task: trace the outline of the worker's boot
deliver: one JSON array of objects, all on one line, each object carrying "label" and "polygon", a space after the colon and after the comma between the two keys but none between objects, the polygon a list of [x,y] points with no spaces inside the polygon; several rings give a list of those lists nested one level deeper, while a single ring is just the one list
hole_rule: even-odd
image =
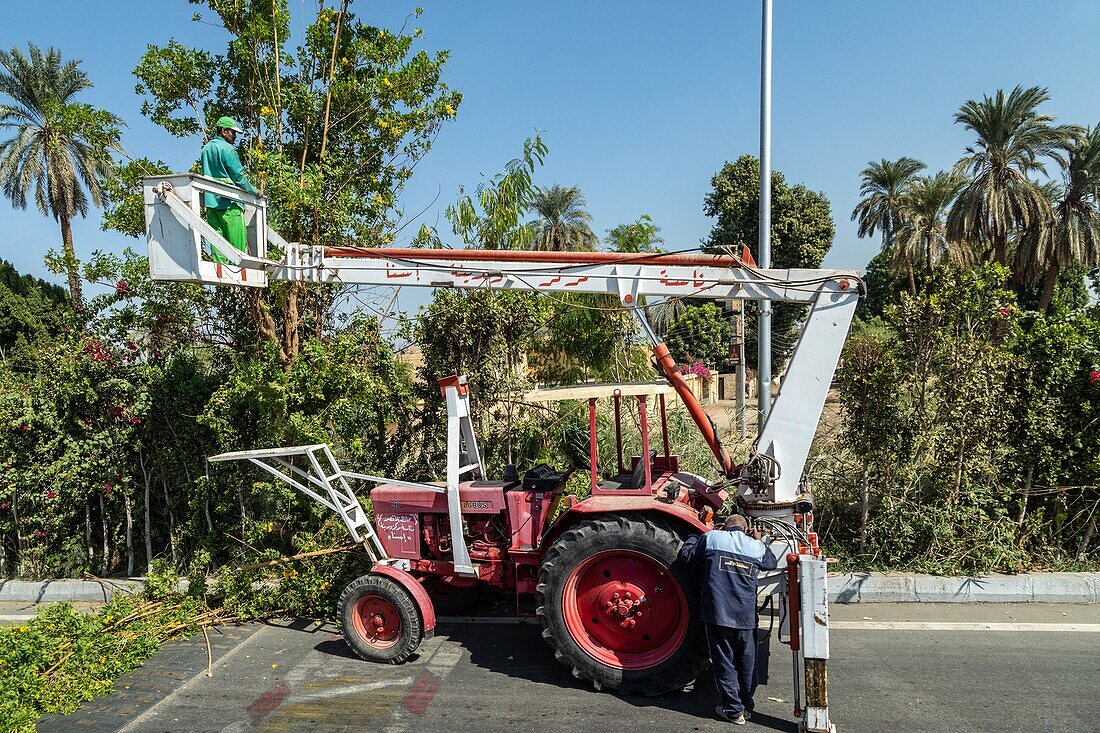
[{"label": "worker's boot", "polygon": [[725,713],[722,704],[715,707],[715,714],[720,718],[735,725],[745,725],[747,721],[746,714],[740,714],[735,717],[731,717]]}]

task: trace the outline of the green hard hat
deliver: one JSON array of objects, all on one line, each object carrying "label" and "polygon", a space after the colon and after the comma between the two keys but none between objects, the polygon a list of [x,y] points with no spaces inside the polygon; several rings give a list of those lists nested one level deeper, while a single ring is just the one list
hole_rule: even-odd
[{"label": "green hard hat", "polygon": [[214,127],[219,128],[229,129],[243,134],[243,131],[231,117],[223,116],[217,120]]}]

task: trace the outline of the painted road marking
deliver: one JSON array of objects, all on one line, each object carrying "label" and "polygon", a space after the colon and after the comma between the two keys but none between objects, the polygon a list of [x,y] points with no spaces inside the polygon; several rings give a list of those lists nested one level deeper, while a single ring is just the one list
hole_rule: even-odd
[{"label": "painted road marking", "polygon": [[[897,630],[920,631],[958,631],[1073,632],[1100,633],[1100,623],[984,622],[895,621],[844,621],[834,620],[829,623],[830,628],[836,630]],[[486,625],[512,625],[537,623],[537,619],[521,617],[456,617],[439,617],[438,623]],[[761,628],[767,628],[767,623],[762,623]]]},{"label": "painted road marking", "polygon": [[[134,729],[143,721],[155,715],[157,711],[190,687],[199,681],[207,678],[204,670],[185,682],[166,696],[154,704],[141,714],[129,721],[118,733],[126,733]],[[273,627],[265,625],[254,632],[247,638],[225,653],[218,661],[216,667],[224,668],[227,660],[242,650],[248,647],[258,638]]]},{"label": "painted road marking", "polygon": [[433,645],[424,655],[429,658],[424,668],[391,717],[385,733],[405,733],[415,726],[413,719],[423,717],[438,691],[440,685],[450,673],[465,653],[462,647],[437,635],[424,646]]},{"label": "painted road marking", "polygon": [[917,631],[996,631],[1019,632],[1073,632],[1100,633],[1100,624],[1092,623],[1057,623],[963,622],[907,621],[832,621],[828,624],[831,629],[846,630],[894,630]]}]

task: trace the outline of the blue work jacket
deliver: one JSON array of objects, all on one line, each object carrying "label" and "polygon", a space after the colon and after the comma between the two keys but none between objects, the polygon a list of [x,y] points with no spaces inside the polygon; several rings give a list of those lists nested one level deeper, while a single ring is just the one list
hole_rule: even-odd
[{"label": "blue work jacket", "polygon": [[[201,163],[203,175],[237,187],[254,194],[259,193],[245,175],[237,150],[223,138],[216,135],[201,150]],[[204,204],[209,209],[226,209],[231,207],[244,208],[239,203],[230,199],[210,193],[204,193]]]},{"label": "blue work jacket", "polygon": [[738,529],[729,531],[716,529],[703,534],[690,537],[679,550],[679,560],[689,568],[701,587],[702,619],[708,623],[739,629],[756,628],[757,573],[759,569],[770,570],[777,568],[777,559],[764,542],[754,539]]}]

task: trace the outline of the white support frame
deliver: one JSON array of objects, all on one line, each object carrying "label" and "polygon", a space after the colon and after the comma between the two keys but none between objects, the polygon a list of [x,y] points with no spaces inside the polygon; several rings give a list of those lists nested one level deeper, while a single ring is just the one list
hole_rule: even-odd
[{"label": "white support frame", "polygon": [[[448,413],[448,441],[447,482],[445,486],[406,481],[342,470],[327,444],[321,444],[227,452],[209,457],[210,462],[246,460],[338,514],[355,542],[362,544],[374,561],[408,565],[408,561],[390,559],[349,483],[349,479],[379,484],[387,484],[446,494],[455,572],[460,575],[477,577],[479,573],[470,558],[463,531],[459,485],[462,476],[472,472],[476,478],[483,478],[480,457],[470,417],[469,398],[454,386],[448,386],[445,390]],[[287,460],[295,457],[305,458],[308,468],[300,468]],[[467,464],[460,465],[464,455]],[[465,385],[465,377],[460,377],[461,383]]]},{"label": "white support frame", "polygon": [[826,698],[826,705],[811,705],[812,692],[810,688],[810,667],[815,665],[820,668],[820,675],[826,678],[822,683],[822,692],[827,695],[827,661],[829,657],[829,622],[827,576],[827,564],[824,558],[806,554],[801,554],[798,561],[799,599],[800,654],[802,659],[802,676],[804,684],[804,704],[801,730],[811,733],[832,733],[835,729],[830,719]]},{"label": "white support frame", "polygon": [[[459,488],[461,477],[473,471],[475,478],[483,478],[480,456],[472,425],[468,393],[453,385],[447,385],[444,390],[448,416],[447,469],[446,491],[448,500],[448,513],[451,530],[451,542],[454,567],[456,574],[477,577],[478,571],[473,565],[464,539]],[[465,386],[465,377],[459,377],[460,385]],[[464,454],[467,465],[460,465]]]},{"label": "white support frame", "polygon": [[[316,444],[288,447],[228,452],[209,457],[210,462],[246,460],[337,513],[347,528],[354,541],[361,544],[375,562],[390,560],[358,499],[348,483],[348,478],[385,481],[385,479],[342,471],[327,444]],[[295,457],[306,458],[308,469],[298,468],[287,459]]]}]

